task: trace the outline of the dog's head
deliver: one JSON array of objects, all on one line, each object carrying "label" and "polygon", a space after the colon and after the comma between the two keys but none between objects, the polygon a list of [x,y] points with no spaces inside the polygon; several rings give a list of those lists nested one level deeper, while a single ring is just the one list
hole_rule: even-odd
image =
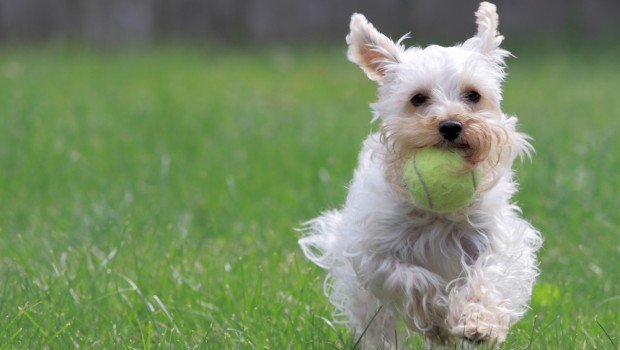
[{"label": "dog's head", "polygon": [[529,153],[531,148],[525,135],[515,132],[516,118],[507,116],[501,110],[501,84],[505,76],[504,59],[511,54],[499,47],[504,37],[497,33],[498,18],[495,5],[483,1],[476,13],[477,34],[463,43],[452,47],[430,46],[425,48],[413,47],[407,49],[402,45],[403,37],[396,43],[376,30],[362,14],[354,14],[351,19],[350,33],[347,37],[349,60],[359,65],[371,79],[379,83],[378,101],[372,104],[376,119],[382,119],[382,140],[392,156],[389,161],[397,166],[416,149],[431,145],[464,149],[469,166],[482,166],[489,170],[509,169],[515,157]]}]

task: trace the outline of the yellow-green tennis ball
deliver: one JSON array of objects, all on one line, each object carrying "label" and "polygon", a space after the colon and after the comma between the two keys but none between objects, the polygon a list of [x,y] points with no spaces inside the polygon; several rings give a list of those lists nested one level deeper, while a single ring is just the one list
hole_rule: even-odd
[{"label": "yellow-green tennis ball", "polygon": [[441,213],[451,212],[465,207],[471,203],[473,199],[480,180],[481,170],[477,167],[465,172],[466,161],[460,152],[450,149],[435,147],[428,147],[416,150],[405,163],[403,176],[405,185],[414,203],[419,206]]}]

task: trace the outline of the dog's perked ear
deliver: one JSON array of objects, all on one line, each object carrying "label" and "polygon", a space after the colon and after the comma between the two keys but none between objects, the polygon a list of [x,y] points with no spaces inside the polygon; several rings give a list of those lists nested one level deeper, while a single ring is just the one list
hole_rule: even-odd
[{"label": "dog's perked ear", "polygon": [[499,21],[495,5],[488,2],[481,2],[476,13],[477,34],[472,38],[466,41],[463,45],[463,47],[471,50],[478,51],[484,55],[488,56],[492,60],[498,64],[502,64],[505,57],[509,55],[508,52],[499,48],[504,38],[497,30]]},{"label": "dog's perked ear", "polygon": [[352,15],[350,25],[350,32],[346,39],[349,46],[347,56],[350,61],[357,64],[362,68],[369,78],[376,81],[381,84],[385,75],[386,69],[390,64],[395,64],[399,62],[399,58],[404,50],[404,48],[376,30],[372,24],[361,14],[356,13]]}]

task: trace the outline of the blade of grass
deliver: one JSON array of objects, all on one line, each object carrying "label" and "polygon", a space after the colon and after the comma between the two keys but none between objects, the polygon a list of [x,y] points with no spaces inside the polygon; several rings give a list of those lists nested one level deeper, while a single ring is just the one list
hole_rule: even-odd
[{"label": "blade of grass", "polygon": [[67,323],[63,326],[58,329],[53,335],[44,342],[42,348],[45,348],[46,345],[50,343],[56,338],[71,325],[70,321],[69,323]]},{"label": "blade of grass", "polygon": [[15,338],[22,332],[23,328],[19,328],[5,343],[0,346],[0,350],[6,349],[5,348],[9,345],[10,345]]},{"label": "blade of grass", "polygon": [[596,321],[597,325],[598,325],[612,345],[614,349],[617,349],[617,345],[615,343],[612,338],[607,331],[603,326],[597,319]]},{"label": "blade of grass", "polygon": [[383,307],[383,305],[381,305],[374,314],[373,316],[368,323],[354,345],[351,349],[352,350],[354,350],[360,345],[361,341],[372,323],[376,317]]}]

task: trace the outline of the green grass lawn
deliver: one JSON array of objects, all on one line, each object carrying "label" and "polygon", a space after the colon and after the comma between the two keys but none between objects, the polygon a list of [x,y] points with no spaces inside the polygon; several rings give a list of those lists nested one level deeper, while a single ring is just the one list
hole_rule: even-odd
[{"label": "green grass lawn", "polygon": [[[344,47],[292,49],[240,49],[167,47],[146,52],[99,54],[83,50],[8,48],[0,50],[0,327],[0,349],[138,348],[257,349],[348,349],[355,343],[344,327],[330,324],[330,307],[321,292],[324,272],[304,259],[296,244],[299,234],[292,229],[325,209],[341,205],[362,139],[372,129],[368,104],[373,100],[375,87],[358,68],[346,61]],[[617,349],[620,342],[620,155],[620,48],[564,49],[543,47],[512,50],[520,59],[510,59],[503,109],[520,117],[522,130],[532,135],[537,152],[532,160],[517,166],[521,189],[517,198],[526,216],[545,234],[545,245],[540,254],[542,273],[533,295],[532,310],[514,327],[503,349]],[[414,338],[413,348],[422,343]]]}]

